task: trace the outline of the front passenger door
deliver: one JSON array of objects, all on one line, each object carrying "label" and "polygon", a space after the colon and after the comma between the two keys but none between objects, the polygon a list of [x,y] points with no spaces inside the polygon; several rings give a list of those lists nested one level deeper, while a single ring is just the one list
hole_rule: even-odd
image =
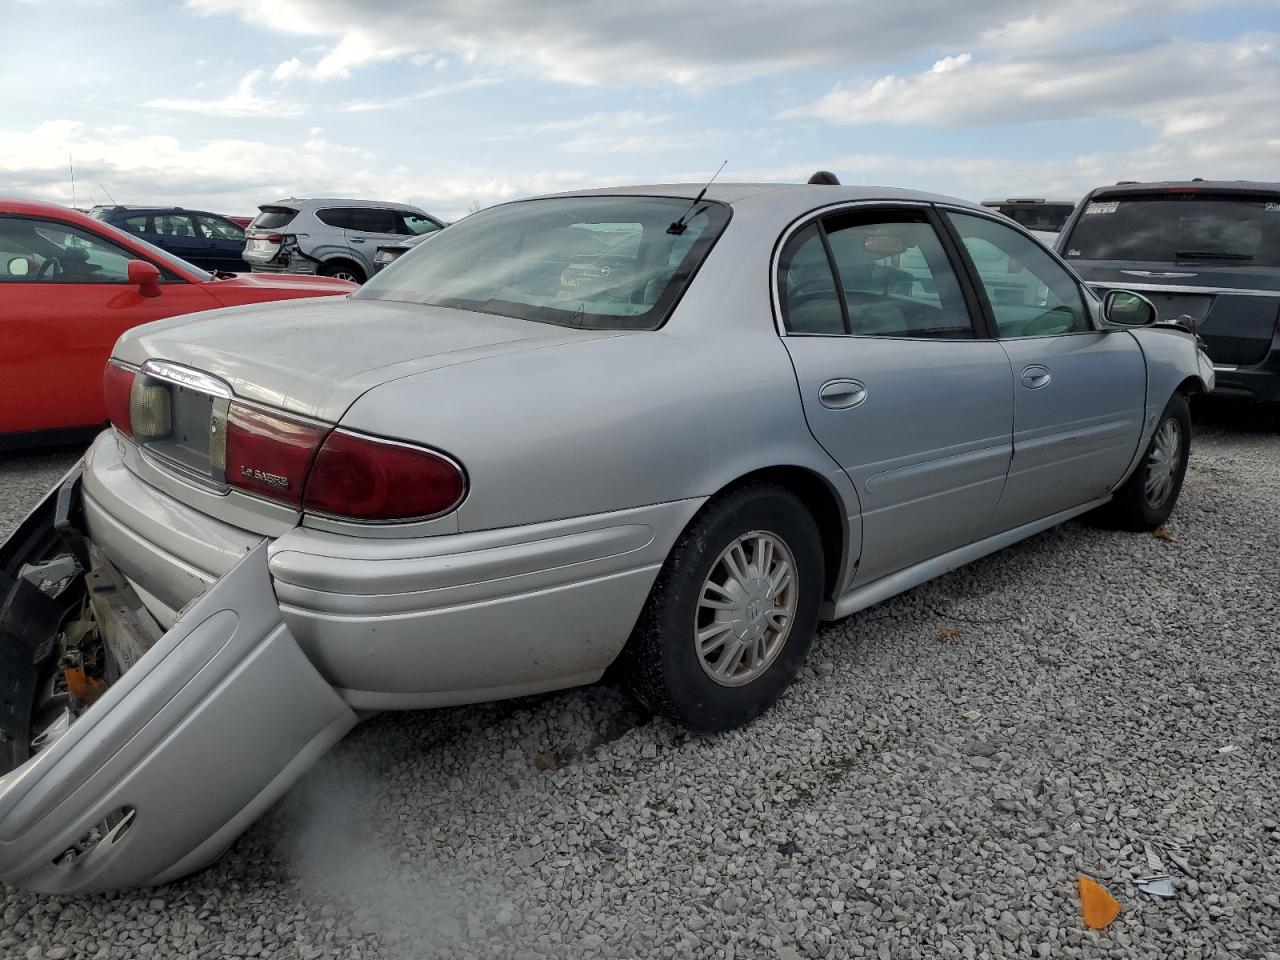
[{"label": "front passenger door", "polygon": [[1050,254],[1029,236],[990,217],[955,211],[946,213],[982,287],[999,341],[1008,356],[1014,377],[1013,459],[995,523],[1002,532],[1105,496],[1122,478],[1135,453],[1144,413],[1147,368],[1139,345],[1126,330],[1097,328],[1076,279]]},{"label": "front passenger door", "polygon": [[1012,390],[1008,360],[997,342],[979,336],[966,298],[926,207],[858,207],[818,219],[791,235],[779,261],[778,291],[787,336],[784,342],[793,362],[810,431],[855,483],[862,511],[863,547],[854,582],[864,584],[986,536],[1003,486],[1011,452]]}]

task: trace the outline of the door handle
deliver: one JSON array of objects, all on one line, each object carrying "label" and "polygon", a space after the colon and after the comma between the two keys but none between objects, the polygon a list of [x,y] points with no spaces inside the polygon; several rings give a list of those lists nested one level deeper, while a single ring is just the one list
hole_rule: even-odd
[{"label": "door handle", "polygon": [[1024,386],[1029,389],[1038,389],[1048,385],[1052,380],[1051,372],[1045,366],[1034,364],[1024,368],[1021,374],[1021,380]]},{"label": "door handle", "polygon": [[834,379],[823,384],[818,393],[819,399],[823,406],[834,410],[849,409],[860,405],[867,399],[867,390],[864,384],[858,380],[848,379]]},{"label": "door handle", "polygon": [[366,242],[364,238],[350,238],[348,242],[353,243],[362,244]]}]

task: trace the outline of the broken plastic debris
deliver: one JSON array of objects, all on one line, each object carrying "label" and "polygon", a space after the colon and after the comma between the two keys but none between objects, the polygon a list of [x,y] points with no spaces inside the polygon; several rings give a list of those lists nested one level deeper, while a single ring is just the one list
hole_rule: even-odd
[{"label": "broken plastic debris", "polygon": [[1169,530],[1165,527],[1161,526],[1156,529],[1153,533],[1155,537],[1166,542],[1176,542],[1178,538],[1176,534]]},{"label": "broken plastic debris", "polygon": [[1217,751],[1220,754],[1227,754],[1239,751],[1241,747],[1235,744],[1227,744],[1218,748]]},{"label": "broken plastic debris", "polygon": [[970,710],[961,715],[966,719],[975,722],[982,719],[982,713],[977,710]]},{"label": "broken plastic debris", "polygon": [[1095,880],[1084,875],[1078,875],[1078,882],[1083,918],[1087,927],[1097,930],[1107,928],[1120,913],[1120,904],[1102,885]]},{"label": "broken plastic debris", "polygon": [[1137,879],[1134,884],[1143,892],[1155,897],[1166,899],[1172,899],[1175,895],[1172,879],[1168,874],[1158,874]]}]

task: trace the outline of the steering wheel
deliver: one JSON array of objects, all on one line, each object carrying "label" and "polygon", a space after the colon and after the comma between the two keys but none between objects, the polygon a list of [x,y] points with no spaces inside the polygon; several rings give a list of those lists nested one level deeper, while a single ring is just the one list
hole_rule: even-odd
[{"label": "steering wheel", "polygon": [[44,261],[37,270],[34,279],[39,280],[44,278],[47,272],[52,280],[61,276],[63,272],[62,266],[58,258],[54,257],[50,257]]}]

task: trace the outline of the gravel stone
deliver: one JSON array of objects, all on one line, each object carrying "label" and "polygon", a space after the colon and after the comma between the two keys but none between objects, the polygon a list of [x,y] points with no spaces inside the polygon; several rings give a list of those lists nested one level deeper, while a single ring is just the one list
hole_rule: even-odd
[{"label": "gravel stone", "polygon": [[[267,958],[677,958],[793,960],[816,958],[1280,958],[1280,729],[1275,625],[1280,616],[1280,416],[1272,409],[1199,404],[1188,480],[1165,539],[1069,523],[822,630],[795,685],[781,703],[745,730],[696,737],[647,715],[609,685],[504,703],[376,717],[362,724],[207,872],[161,889],[57,900],[0,886],[0,958],[262,957]],[[75,459],[71,453],[0,456],[0,536]],[[1084,930],[1075,889],[1078,872],[1100,879],[1123,904],[1119,919],[1105,931]],[[1150,845],[1174,880],[1176,899],[1158,902],[1138,892]]]}]

